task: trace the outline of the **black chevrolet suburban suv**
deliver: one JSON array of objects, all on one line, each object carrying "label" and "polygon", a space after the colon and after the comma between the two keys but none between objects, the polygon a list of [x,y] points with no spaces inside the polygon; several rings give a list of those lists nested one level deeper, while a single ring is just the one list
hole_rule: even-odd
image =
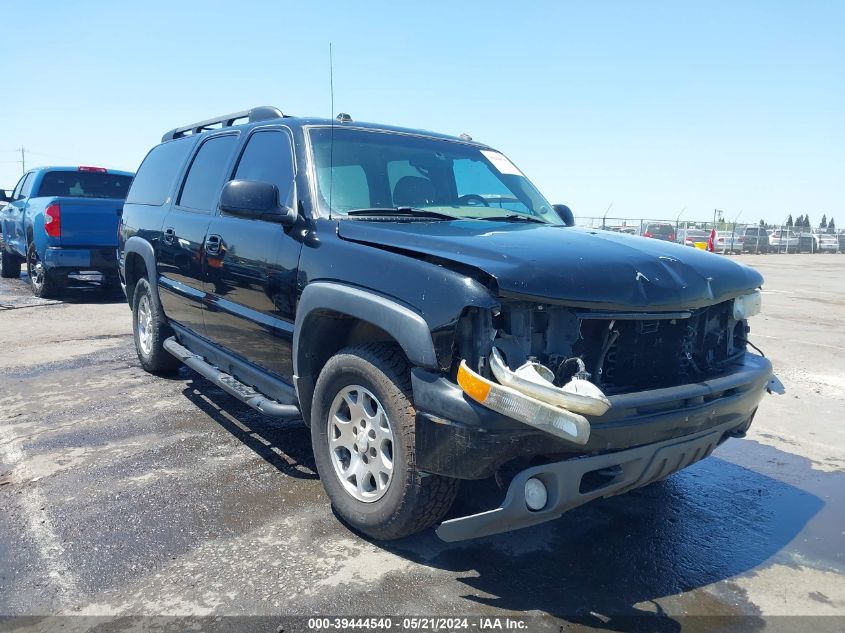
[{"label": "black chevrolet suburban suv", "polygon": [[[440,523],[436,533],[449,542],[541,523],[591,499],[619,494],[662,478],[705,457],[723,440],[746,433],[772,374],[769,360],[748,350],[748,318],[759,311],[762,278],[756,271],[713,254],[662,241],[575,227],[570,209],[549,203],[512,162],[496,150],[469,138],[353,121],[347,114],[332,120],[291,117],[272,107],[259,107],[174,129],[144,159],[127,197],[119,229],[119,268],[132,315],[136,349],[144,370],[159,374],[186,364],[230,394],[267,415],[302,419],[309,428],[319,476],[337,513],[354,528],[376,539],[399,538]],[[497,508],[444,521],[462,480],[495,478],[503,492]]]}]

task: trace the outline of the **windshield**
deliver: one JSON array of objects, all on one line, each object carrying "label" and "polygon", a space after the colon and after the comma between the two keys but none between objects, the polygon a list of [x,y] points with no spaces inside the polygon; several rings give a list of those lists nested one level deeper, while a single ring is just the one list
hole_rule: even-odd
[{"label": "windshield", "polygon": [[333,133],[331,128],[314,128],[309,132],[316,171],[320,207],[325,214],[345,215],[352,211],[406,207],[431,211],[457,218],[499,218],[523,216],[552,224],[562,224],[552,206],[511,162],[500,153],[465,143],[399,133],[335,127]]},{"label": "windshield", "polygon": [[125,199],[132,180],[130,176],[97,172],[75,171],[51,171],[44,174],[38,193],[39,197],[76,197]]}]

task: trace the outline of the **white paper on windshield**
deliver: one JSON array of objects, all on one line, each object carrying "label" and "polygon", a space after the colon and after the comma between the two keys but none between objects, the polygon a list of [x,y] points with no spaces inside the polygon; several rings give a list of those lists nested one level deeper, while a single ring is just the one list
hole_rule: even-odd
[{"label": "white paper on windshield", "polygon": [[502,154],[498,152],[487,150],[481,150],[481,152],[496,168],[501,174],[509,174],[521,176],[523,175],[509,159]]}]

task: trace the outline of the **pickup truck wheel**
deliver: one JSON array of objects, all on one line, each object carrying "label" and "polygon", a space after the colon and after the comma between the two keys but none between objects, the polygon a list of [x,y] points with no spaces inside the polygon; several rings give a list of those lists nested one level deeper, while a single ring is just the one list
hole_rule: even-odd
[{"label": "pickup truck wheel", "polygon": [[142,278],[137,282],[134,293],[132,309],[134,342],[139,360],[144,370],[151,373],[159,374],[172,372],[179,368],[180,361],[164,349],[163,344],[173,333],[157,303],[153,300],[151,287],[146,279]]},{"label": "pickup truck wheel", "polygon": [[56,271],[51,271],[45,268],[39,257],[34,244],[31,244],[27,252],[27,259],[26,264],[31,288],[34,295],[43,298],[54,298],[59,296],[65,288],[67,281],[67,275]]},{"label": "pickup truck wheel", "polygon": [[21,268],[21,260],[16,256],[6,252],[5,248],[0,247],[0,277],[5,278],[17,278],[20,276]]},{"label": "pickup truck wheel", "polygon": [[385,540],[401,538],[426,529],[441,519],[450,508],[458,490],[459,480],[420,472],[415,462],[415,411],[411,398],[410,373],[406,359],[395,346],[381,344],[365,344],[344,349],[330,359],[321,372],[315,387],[311,420],[313,449],[317,468],[324,487],[337,514],[353,528],[373,538]]}]

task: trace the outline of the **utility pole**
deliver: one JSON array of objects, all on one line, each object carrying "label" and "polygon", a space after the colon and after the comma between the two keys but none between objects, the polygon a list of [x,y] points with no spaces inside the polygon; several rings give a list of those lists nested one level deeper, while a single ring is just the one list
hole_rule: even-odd
[{"label": "utility pole", "polygon": [[676,218],[676,228],[675,232],[676,236],[676,241],[678,236],[679,230],[679,219],[686,209],[686,207],[685,207],[681,209]]},{"label": "utility pole", "polygon": [[613,206],[613,202],[611,202],[604,213],[602,220],[602,230],[605,230],[605,221],[608,213],[612,207]]},{"label": "utility pole", "polygon": [[717,213],[720,221],[721,221],[723,211],[718,209],[714,209],[713,222],[713,228],[717,228]]},{"label": "utility pole", "polygon": [[21,158],[20,162],[22,166],[22,173],[26,173],[25,160],[25,149],[22,145],[20,148]]},{"label": "utility pole", "polygon": [[731,250],[733,250],[735,238],[735,233],[738,219],[741,216],[742,210],[740,210],[733,220],[733,226],[731,234]]}]

